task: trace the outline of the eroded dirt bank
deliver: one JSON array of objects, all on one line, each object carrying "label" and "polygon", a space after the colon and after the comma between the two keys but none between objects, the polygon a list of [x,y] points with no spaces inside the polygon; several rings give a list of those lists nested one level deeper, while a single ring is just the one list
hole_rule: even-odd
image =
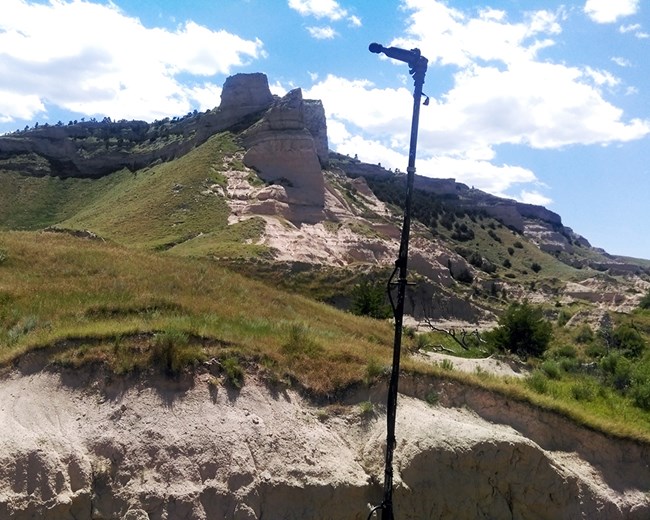
[{"label": "eroded dirt bank", "polygon": [[[0,518],[171,520],[182,519],[366,519],[369,504],[381,501],[385,428],[382,389],[360,391],[346,406],[316,407],[291,389],[275,393],[250,377],[240,392],[209,385],[207,374],[185,384],[156,380],[107,379],[87,371],[57,373],[39,371],[29,374],[11,373],[0,379]],[[631,442],[616,441],[576,427],[561,418],[457,384],[405,379],[398,407],[395,512],[399,519],[557,519],[561,518],[642,519],[650,517],[648,447]],[[433,407],[419,398],[435,389],[440,403]],[[363,414],[357,403],[369,399],[375,403],[374,412]]]}]

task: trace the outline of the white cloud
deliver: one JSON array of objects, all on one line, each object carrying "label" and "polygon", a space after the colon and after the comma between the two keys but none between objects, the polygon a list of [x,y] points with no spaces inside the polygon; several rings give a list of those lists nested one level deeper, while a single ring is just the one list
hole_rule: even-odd
[{"label": "white cloud", "polygon": [[636,13],[639,7],[639,0],[587,0],[584,7],[584,11],[590,19],[597,23],[614,23],[620,18],[632,15]]},{"label": "white cloud", "polygon": [[403,8],[410,13],[406,37],[393,40],[392,45],[408,48],[419,47],[430,62],[467,67],[478,60],[486,62],[495,61],[508,64],[532,59],[543,49],[554,44],[550,36],[561,33],[561,27],[558,20],[563,16],[562,12],[539,11],[527,14],[524,21],[517,23],[510,23],[503,11],[487,10],[479,12],[479,17],[471,18],[460,11],[449,7],[441,1],[421,0],[403,0]]},{"label": "white cloud", "polygon": [[[513,185],[525,186],[515,198],[537,204],[550,203],[534,173],[526,167],[498,163],[498,146],[506,144],[543,149],[554,149],[574,145],[607,144],[638,139],[650,134],[650,121],[637,119],[624,120],[623,111],[604,98],[603,90],[621,89],[621,80],[606,69],[557,63],[539,55],[545,48],[554,45],[567,13],[544,11],[527,13],[521,21],[512,22],[502,10],[488,9],[471,16],[435,0],[405,0],[402,5],[409,13],[406,36],[389,44],[407,48],[419,47],[430,60],[429,74],[434,74],[437,64],[453,65],[456,69],[451,88],[421,110],[417,168],[420,174],[439,177],[451,177],[494,194],[507,196]],[[410,131],[411,83],[407,82],[403,88],[380,88],[366,80],[351,80],[329,75],[312,86],[306,93],[307,97],[322,99],[326,110],[332,148],[369,162],[404,170],[406,166]]]},{"label": "white cloud", "polygon": [[519,195],[515,197],[519,201],[524,203],[537,205],[546,206],[550,205],[553,201],[552,199],[534,190],[532,191],[522,190]]},{"label": "white cloud", "polygon": [[128,16],[112,3],[100,4],[84,0],[58,0],[45,4],[24,0],[3,0],[3,14],[0,21],[0,91],[13,95],[18,102],[0,104],[0,120],[13,120],[17,118],[32,119],[42,111],[45,103],[88,115],[107,115],[114,118],[134,118],[151,119],[188,112],[197,101],[200,106],[217,106],[218,98],[210,104],[204,97],[210,92],[217,92],[218,86],[205,82],[196,87],[184,87],[176,77],[181,74],[202,77],[228,73],[234,68],[265,55],[262,42],[258,40],[247,40],[225,31],[214,31],[190,21],[172,31],[160,28],[147,28],[137,19]]},{"label": "white cloud", "polygon": [[628,67],[632,67],[632,63],[627,59],[623,57],[618,56],[610,58],[612,59],[610,60],[619,66],[624,68]]},{"label": "white cloud", "polygon": [[[350,14],[348,10],[342,7],[339,3],[334,0],[288,0],[288,6],[303,16],[312,16],[318,19],[326,18],[332,22],[337,22],[346,19],[351,27],[357,28],[362,26],[361,20],[358,16]],[[332,39],[336,34],[333,29],[326,27],[308,27],[310,34],[317,39]]]},{"label": "white cloud", "polygon": [[8,123],[14,121],[15,118],[27,120],[31,118],[33,114],[43,111],[45,107],[39,96],[31,94],[22,94],[18,92],[7,91],[0,89],[0,123]]},{"label": "white cloud", "polygon": [[351,26],[356,27],[360,27],[362,26],[362,22],[360,18],[356,15],[352,15],[348,17],[348,20]]},{"label": "white cloud", "polygon": [[623,25],[619,27],[619,32],[623,33],[624,34],[629,32],[633,32],[637,31],[641,29],[641,25],[637,23],[638,24]]},{"label": "white cloud", "polygon": [[633,32],[635,37],[639,39],[647,39],[650,35],[642,30],[641,24],[635,23],[637,24],[623,25],[619,26],[619,32],[623,34],[630,33],[628,32]]},{"label": "white cloud", "polygon": [[200,111],[204,111],[212,109],[219,104],[219,101],[221,96],[222,88],[210,83],[205,83],[205,84],[187,89],[185,89],[185,93],[189,99],[194,100],[196,105]]},{"label": "white cloud", "polygon": [[347,10],[343,8],[334,0],[288,0],[288,6],[303,16],[313,16],[317,18],[326,18],[333,21],[339,20],[347,16],[348,14]]},{"label": "white cloud", "polygon": [[316,39],[333,39],[337,34],[335,30],[329,26],[320,27],[312,26],[310,27],[306,27],[311,36]]}]

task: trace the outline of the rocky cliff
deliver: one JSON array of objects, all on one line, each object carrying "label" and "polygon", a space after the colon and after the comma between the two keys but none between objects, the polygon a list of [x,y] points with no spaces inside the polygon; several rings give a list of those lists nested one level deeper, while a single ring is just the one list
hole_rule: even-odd
[{"label": "rocky cliff", "polygon": [[[227,79],[223,88],[219,107],[204,113],[191,113],[179,118],[167,119],[149,124],[142,121],[125,121],[113,122],[106,118],[103,122],[92,121],[40,126],[28,131],[0,136],[0,169],[18,171],[26,175],[70,177],[101,177],[123,168],[134,171],[157,162],[170,160],[183,155],[216,133],[229,129],[240,130],[254,123],[274,102],[266,76],[260,73],[248,74],[238,74]],[[314,134],[314,147],[318,146],[318,154],[324,165],[327,161],[327,141],[324,114],[320,102],[306,103],[305,116],[300,115],[300,124]]]},{"label": "rocky cliff", "polygon": [[[97,520],[264,519],[363,520],[382,497],[385,389],[380,387],[349,395],[344,405],[317,406],[289,388],[277,393],[252,379],[239,391],[208,385],[209,373],[187,381],[108,379],[93,371],[53,373],[37,371],[32,363],[26,371],[0,380],[0,434],[4,442],[0,458],[0,517],[15,520]],[[650,514],[650,474],[646,464],[648,448],[629,441],[617,441],[577,427],[558,416],[489,393],[450,382],[405,379],[397,417],[398,446],[395,462],[395,514],[402,519],[436,518],[454,520],[489,519],[646,519]],[[423,398],[434,393],[440,398],[437,406],[428,405]],[[370,399],[375,411],[359,408],[358,402]]]}]

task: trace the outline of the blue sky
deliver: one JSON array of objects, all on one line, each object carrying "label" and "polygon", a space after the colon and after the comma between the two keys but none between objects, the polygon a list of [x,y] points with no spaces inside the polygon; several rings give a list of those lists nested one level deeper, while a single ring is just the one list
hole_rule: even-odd
[{"label": "blue sky", "polygon": [[0,133],[40,124],[94,117],[154,120],[217,107],[224,78],[239,72],[266,72],[273,92],[280,95],[295,87],[302,87],[305,97],[321,99],[327,112],[330,148],[375,164],[406,170],[413,84],[406,65],[367,52],[370,42],[419,49],[430,60],[424,90],[432,101],[422,109],[416,168],[418,174],[457,180],[495,194],[545,206],[561,215],[565,224],[608,252],[650,259],[650,241],[647,230],[650,203],[650,5],[640,0],[478,0],[405,0],[389,2],[342,0],[111,0],[0,0]]}]

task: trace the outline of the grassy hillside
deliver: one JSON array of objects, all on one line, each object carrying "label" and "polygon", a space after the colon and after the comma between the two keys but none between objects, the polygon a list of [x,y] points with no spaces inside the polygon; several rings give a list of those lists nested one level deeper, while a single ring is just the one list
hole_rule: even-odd
[{"label": "grassy hillside", "polygon": [[[100,365],[118,374],[156,370],[175,376],[210,359],[220,370],[213,384],[243,385],[252,372],[274,384],[294,384],[315,395],[331,397],[353,385],[361,385],[385,378],[392,354],[393,329],[390,323],[352,315],[306,298],[282,292],[229,271],[206,259],[182,258],[165,253],[147,252],[96,240],[80,239],[60,233],[36,232],[0,232],[0,367],[7,367],[35,350],[56,366]],[[418,335],[406,330],[403,369],[415,375],[455,379],[562,413],[589,427],[632,438],[650,440],[650,413],[633,405],[631,398],[609,390],[598,391],[594,380],[564,368],[560,359],[553,376],[549,366],[542,365],[529,380],[500,379],[484,373],[467,374],[453,370],[453,364],[430,365],[410,359],[409,349],[446,341],[445,338]],[[645,311],[634,318],[647,336],[650,332],[650,312]],[[552,352],[567,351],[558,343]]]},{"label": "grassy hillside", "polygon": [[237,167],[229,158],[238,149],[230,133],[216,134],[206,142],[181,158],[134,172],[123,170],[95,180],[74,178],[64,179],[52,177],[26,177],[4,171],[0,177],[0,187],[5,203],[0,206],[0,228],[33,230],[53,226],[66,229],[89,230],[103,238],[122,244],[145,249],[169,249],[179,244],[184,244],[176,251],[182,255],[246,257],[264,255],[265,248],[245,243],[259,237],[263,229],[260,219],[229,226],[227,221],[229,210],[224,198],[213,187],[225,186],[225,180],[221,172],[224,168]]},{"label": "grassy hillside", "polygon": [[326,393],[362,380],[370,359],[388,363],[391,332],[389,324],[347,314],[305,298],[280,292],[221,268],[207,260],[184,259],[155,253],[140,252],[99,241],[84,240],[62,234],[11,232],[0,234],[0,246],[4,259],[0,265],[0,363],[5,365],[25,353],[37,349],[45,349],[59,362],[73,365],[94,361],[103,362],[117,372],[125,372],[156,365],[161,341],[171,341],[181,358],[171,371],[179,371],[183,365],[214,357],[223,360],[233,357],[243,364],[252,363],[267,370],[276,379],[295,379],[306,388]]}]

